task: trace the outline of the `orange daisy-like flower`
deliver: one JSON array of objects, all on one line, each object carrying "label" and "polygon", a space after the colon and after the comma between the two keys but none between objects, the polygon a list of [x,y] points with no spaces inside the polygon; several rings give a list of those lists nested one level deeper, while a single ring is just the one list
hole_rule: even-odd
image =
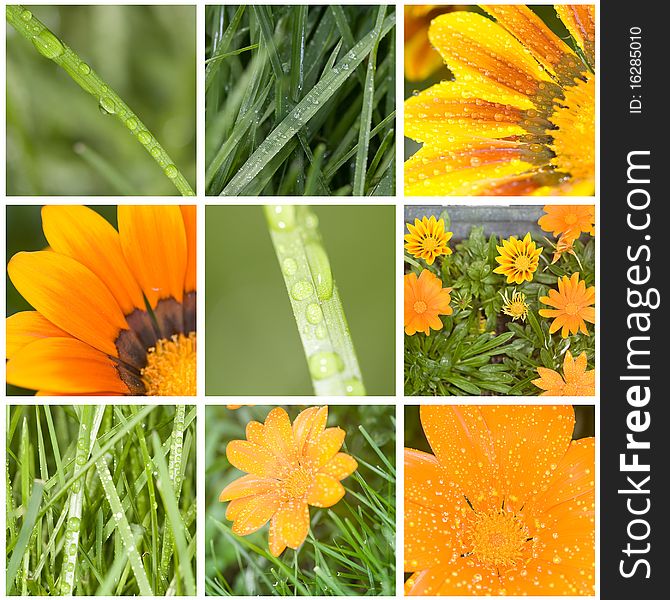
[{"label": "orange daisy-like flower", "polygon": [[404,7],[404,62],[405,78],[410,81],[420,81],[427,78],[444,66],[444,61],[438,52],[434,49],[429,40],[428,33],[430,23],[435,16],[455,9],[455,7],[432,5],[415,5]]},{"label": "orange daisy-like flower", "polygon": [[406,242],[405,247],[408,253],[412,255],[416,258],[424,259],[428,265],[432,265],[436,257],[442,255],[448,255],[453,252],[448,246],[448,242],[454,234],[451,232],[445,232],[443,219],[436,220],[433,215],[429,218],[423,216],[422,220],[416,219],[414,225],[407,223],[407,227],[410,233],[403,236]]},{"label": "orange daisy-like flower", "polygon": [[555,264],[564,254],[569,254],[575,257],[581,268],[581,262],[578,257],[574,250],[574,239],[566,238],[564,233],[558,239],[555,245],[553,254],[551,264]]},{"label": "orange daisy-like flower", "polygon": [[540,302],[554,308],[551,309],[540,309],[539,314],[544,317],[554,318],[549,330],[551,334],[561,328],[561,337],[565,338],[570,334],[575,334],[580,331],[585,334],[589,335],[585,322],[595,323],[595,309],[593,305],[595,301],[595,286],[587,288],[585,282],[579,279],[578,271],[570,277],[564,276],[558,279],[558,290],[550,289],[548,296],[539,297]]},{"label": "orange daisy-like flower", "polygon": [[595,396],[595,370],[586,371],[587,363],[586,353],[582,352],[575,360],[569,350],[565,354],[563,366],[563,376],[554,370],[543,367],[537,367],[539,378],[532,381],[534,385],[544,390],[541,396]]},{"label": "orange daisy-like flower", "polygon": [[580,50],[576,52],[547,27],[534,11],[523,5],[493,5],[483,7],[491,18],[470,11],[456,11],[433,18],[429,31],[430,42],[439,51],[455,78],[435,85],[405,101],[405,134],[424,146],[405,163],[405,194],[410,195],[591,195],[595,187],[595,5],[557,5],[555,9]]},{"label": "orange daisy-like flower", "polygon": [[509,240],[502,240],[502,246],[495,246],[500,254],[495,260],[501,264],[492,272],[507,276],[507,283],[513,283],[520,284],[526,281],[532,281],[534,272],[536,271],[539,263],[539,257],[543,250],[541,247],[537,248],[535,242],[531,240],[530,233],[527,233],[523,240],[519,240],[516,236],[511,236]]},{"label": "orange daisy-like flower", "polygon": [[595,235],[595,205],[548,205],[544,206],[545,214],[537,221],[543,231],[552,232],[554,236],[563,238],[567,242],[576,240],[583,232]]},{"label": "orange daisy-like flower", "polygon": [[570,406],[421,406],[421,424],[434,454],[405,448],[405,570],[413,573],[406,585],[407,595],[593,595],[595,570],[595,454],[594,437],[573,441],[574,411]]},{"label": "orange daisy-like flower", "polygon": [[231,440],[226,449],[226,455],[232,465],[248,474],[230,483],[220,494],[219,501],[230,501],[226,511],[226,518],[233,521],[232,532],[244,536],[255,532],[270,520],[269,549],[273,556],[278,556],[288,547],[297,549],[307,537],[310,525],[309,506],[330,507],[337,503],[346,493],[340,481],[353,473],[358,467],[355,458],[339,451],[346,433],[338,427],[327,428],[328,406],[308,408],[299,414],[292,425],[286,411],[279,407],[273,409],[262,424],[252,420],[246,427],[246,440]]},{"label": "orange daisy-like flower", "polygon": [[118,206],[118,231],[96,212],[84,206],[45,206],[42,210],[43,231],[50,247],[48,251],[20,252],[12,257],[7,268],[12,284],[36,310],[16,313],[6,319],[7,383],[37,391],[39,395],[148,395],[193,396],[196,388],[196,206]]},{"label": "orange daisy-like flower", "polygon": [[442,288],[442,281],[428,270],[423,270],[418,278],[414,273],[406,274],[404,278],[404,319],[405,333],[413,336],[417,331],[421,331],[430,336],[430,329],[439,330],[444,326],[438,315],[449,315],[453,313],[450,303],[451,299],[450,294],[452,288]]}]

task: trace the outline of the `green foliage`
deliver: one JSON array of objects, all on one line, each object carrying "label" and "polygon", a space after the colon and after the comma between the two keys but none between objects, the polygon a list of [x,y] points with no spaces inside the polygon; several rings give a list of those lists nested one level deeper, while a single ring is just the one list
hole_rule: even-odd
[{"label": "green foliage", "polygon": [[[230,465],[225,456],[226,443],[234,439],[245,439],[244,428],[249,420],[263,421],[271,407],[263,406],[244,407],[234,412],[222,407],[207,407],[206,444],[206,478],[207,518],[205,532],[206,554],[206,594],[211,595],[374,595],[393,596],[395,592],[395,421],[392,406],[329,406],[329,426],[339,426],[347,432],[343,450],[355,457],[359,464],[358,470],[342,482],[348,492],[342,500],[330,509],[310,509],[311,519],[310,535],[297,551],[288,549],[277,559],[268,552],[268,526],[249,536],[241,537],[232,533],[230,522],[225,519],[226,504],[218,502],[218,496],[223,487],[243,474]],[[286,407],[292,420],[304,407]]]},{"label": "green foliage", "polygon": [[[539,316],[538,310],[547,306],[539,302],[539,298],[547,295],[549,289],[557,287],[558,278],[578,271],[588,287],[595,284],[595,240],[584,236],[573,245],[576,256],[564,253],[556,264],[551,264],[553,249],[550,241],[545,238],[533,238],[537,244],[544,247],[539,266],[532,280],[516,286],[506,284],[505,276],[495,273],[498,238],[494,235],[486,237],[482,227],[473,226],[467,238],[454,245],[452,254],[438,259],[430,266],[405,254],[405,262],[417,275],[426,267],[442,280],[443,286],[453,288],[451,305],[454,311],[452,315],[441,317],[444,327],[428,336],[420,332],[410,336],[405,335],[405,394],[410,395],[536,395],[541,391],[530,382],[538,377],[537,366],[543,366],[561,372],[565,352],[569,349],[574,357],[586,351],[589,369],[593,368],[595,358],[594,335],[571,335],[564,339],[558,333],[548,334],[551,320]],[[501,313],[504,293],[510,296],[515,291],[525,294],[529,309],[527,319],[515,321]],[[517,235],[523,237],[527,231],[519,231]]]},{"label": "green foliage", "polygon": [[395,88],[394,10],[386,6],[255,6],[206,6],[206,190],[208,195],[390,195],[395,191],[395,138],[394,134]]},{"label": "green foliage", "polygon": [[[7,408],[7,495],[6,500],[8,565],[6,594],[25,595],[194,595],[196,491],[195,480],[195,409],[165,406],[79,406],[16,406]],[[168,553],[161,557],[160,548],[167,545]],[[167,461],[173,470],[168,475]]]}]

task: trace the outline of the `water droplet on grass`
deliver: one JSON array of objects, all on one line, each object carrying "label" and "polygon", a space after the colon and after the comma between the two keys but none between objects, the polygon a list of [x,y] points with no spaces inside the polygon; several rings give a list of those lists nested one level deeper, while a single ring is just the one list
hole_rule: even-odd
[{"label": "water droplet on grass", "polygon": [[282,268],[285,275],[289,277],[293,276],[296,274],[298,267],[297,263],[294,259],[290,258],[285,258],[282,263]]},{"label": "water droplet on grass", "polygon": [[47,29],[43,29],[39,33],[32,38],[32,42],[38,52],[47,58],[52,60],[61,56],[64,52],[64,47],[60,40],[51,32]]},{"label": "water droplet on grass", "polygon": [[86,63],[85,62],[81,62],[78,66],[78,70],[81,74],[86,75],[90,74],[91,70],[90,66]]},{"label": "water droplet on grass", "polygon": [[100,111],[104,114],[114,114],[116,111],[116,105],[114,101],[110,98],[105,96],[100,99],[99,105]]},{"label": "water droplet on grass", "polygon": [[306,317],[309,323],[313,325],[320,323],[323,319],[323,313],[320,306],[316,303],[312,303],[307,306],[306,311]]},{"label": "water droplet on grass", "polygon": [[172,164],[169,165],[164,168],[164,171],[167,176],[168,177],[172,179],[176,178],[178,176],[179,172],[176,166]]},{"label": "water droplet on grass", "polygon": [[313,378],[319,380],[331,377],[342,371],[344,367],[344,363],[338,354],[330,351],[320,351],[309,357],[308,362],[310,372]]},{"label": "water droplet on grass", "polygon": [[140,142],[141,143],[146,146],[147,145],[152,141],[152,137],[150,133],[148,131],[144,130],[139,132],[137,137]]},{"label": "water droplet on grass", "polygon": [[306,300],[308,298],[313,294],[313,287],[311,283],[306,280],[302,280],[293,285],[291,290],[291,294],[294,299],[298,301]]},{"label": "water droplet on grass", "polygon": [[26,21],[27,22],[31,20],[32,19],[32,15],[31,11],[27,10],[23,10],[25,11],[22,11],[21,16],[22,20]]}]

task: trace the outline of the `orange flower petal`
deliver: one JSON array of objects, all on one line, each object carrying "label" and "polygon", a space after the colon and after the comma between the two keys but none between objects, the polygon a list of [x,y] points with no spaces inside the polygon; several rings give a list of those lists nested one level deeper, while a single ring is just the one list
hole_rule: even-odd
[{"label": "orange flower petal", "polygon": [[250,500],[241,506],[235,517],[232,529],[233,533],[243,536],[248,535],[256,531],[271,519],[279,507],[281,502],[279,498],[275,493],[253,496]]},{"label": "orange flower petal", "polygon": [[264,446],[283,461],[288,461],[297,466],[297,458],[294,443],[293,433],[290,420],[286,411],[280,407],[274,407],[267,416],[264,423],[265,442]]},{"label": "orange flower petal", "polygon": [[304,502],[295,501],[286,503],[280,507],[273,519],[273,523],[274,533],[277,539],[279,545],[283,544],[291,548],[296,549],[303,543],[308,534],[310,525],[308,504]]},{"label": "orange flower petal", "polygon": [[184,222],[180,208],[176,206],[160,206],[156,205],[144,206],[120,205],[118,209],[118,226],[123,253],[130,268],[153,309],[159,300],[172,297],[178,302],[182,303],[187,262],[187,242]]},{"label": "orange flower petal", "polygon": [[321,472],[331,476],[338,480],[342,480],[352,474],[358,467],[357,461],[351,456],[341,452],[339,452],[322,467]]},{"label": "orange flower petal", "polygon": [[276,464],[276,459],[274,455],[264,447],[245,440],[233,440],[226,446],[226,455],[230,463],[237,468],[242,471],[262,477],[271,477],[275,474]]},{"label": "orange flower petal", "polygon": [[346,434],[344,430],[338,427],[332,427],[324,430],[322,434],[312,442],[310,439],[306,445],[304,454],[309,464],[314,468],[319,469],[323,466],[338,453],[343,443]]},{"label": "orange flower petal", "polygon": [[187,292],[195,291],[197,286],[197,266],[196,261],[197,245],[196,240],[197,220],[196,205],[182,205],[180,207],[182,214],[186,236],[187,246],[187,259],[184,286],[184,291]]},{"label": "orange flower petal", "polygon": [[273,479],[263,478],[252,474],[248,474],[235,480],[226,486],[219,495],[219,501],[223,502],[253,495],[261,495],[277,489],[277,481]]},{"label": "orange flower petal", "polygon": [[499,595],[501,591],[500,580],[485,569],[467,566],[463,560],[455,565],[450,565],[446,568],[442,565],[421,571],[414,575],[413,584],[407,595],[413,596],[440,595],[450,596],[473,595]]},{"label": "orange flower petal", "polygon": [[67,338],[71,336],[54,325],[39,313],[35,311],[22,311],[10,316],[6,320],[6,358],[9,359],[19,350],[28,344],[38,339],[53,337],[62,337]]},{"label": "orange flower petal", "polygon": [[341,500],[345,493],[343,485],[336,479],[322,472],[319,472],[315,475],[314,482],[307,493],[306,502],[312,506],[325,508],[332,506]]},{"label": "orange flower petal", "polygon": [[119,356],[115,342],[121,330],[129,327],[116,301],[105,285],[87,268],[71,258],[54,252],[41,251],[39,252],[21,252],[13,256],[7,267],[10,278],[21,295],[48,320],[73,336],[87,343],[110,356]]},{"label": "orange flower petal", "polygon": [[275,514],[272,519],[270,525],[268,543],[271,554],[276,557],[280,556],[287,547],[285,542],[277,529],[277,514]]},{"label": "orange flower petal", "polygon": [[74,394],[108,392],[128,394],[130,390],[122,381],[114,364],[107,356],[79,340],[71,338],[43,338],[30,343],[15,353],[6,366],[6,378],[8,383],[30,389],[50,390],[64,394]]},{"label": "orange flower petal", "polygon": [[555,9],[561,20],[578,43],[580,47],[583,51],[591,67],[595,67],[595,5],[583,4],[585,5],[555,5]]},{"label": "orange flower petal", "polygon": [[61,206],[57,205],[47,205],[42,208],[42,217],[44,234],[52,249],[57,252],[73,258],[89,269],[105,284],[116,300],[124,314],[130,314],[135,308],[145,310],[144,299],[139,285],[133,276],[127,264],[122,251],[118,233],[106,219],[88,207],[72,205]]},{"label": "orange flower petal", "polygon": [[323,432],[326,426],[328,415],[328,406],[322,406],[320,407],[311,407],[302,411],[295,419],[293,425],[293,433],[295,440],[297,452],[302,456],[305,452],[305,447],[308,441],[317,439],[319,435]]}]

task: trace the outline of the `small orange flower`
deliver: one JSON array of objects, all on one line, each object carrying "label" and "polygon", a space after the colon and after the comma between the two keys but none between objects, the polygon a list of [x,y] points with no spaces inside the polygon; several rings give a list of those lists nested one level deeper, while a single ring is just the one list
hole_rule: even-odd
[{"label": "small orange flower", "polygon": [[442,255],[448,255],[453,252],[448,246],[448,241],[452,238],[453,232],[445,232],[443,219],[436,220],[433,215],[429,218],[423,216],[422,220],[416,219],[414,225],[407,223],[407,228],[410,233],[403,236],[406,242],[405,247],[408,253],[412,255],[416,258],[424,259],[428,265],[432,265],[436,257]]},{"label": "small orange flower", "polygon": [[567,238],[565,234],[562,234],[558,239],[554,248],[551,264],[555,264],[560,258],[564,254],[569,254],[575,257],[581,267],[581,262],[578,257],[574,250],[574,240]]},{"label": "small orange flower", "polygon": [[543,210],[547,213],[538,220],[538,223],[543,230],[548,232],[552,232],[555,237],[562,236],[567,241],[575,241],[583,232],[595,235],[595,205],[546,205]]},{"label": "small orange flower", "polygon": [[511,236],[509,240],[502,240],[502,246],[495,246],[500,254],[495,260],[501,264],[492,272],[507,276],[507,283],[513,283],[520,284],[526,281],[532,281],[534,272],[536,271],[539,263],[539,257],[543,250],[541,247],[537,248],[535,242],[531,240],[530,233],[527,233],[523,240],[519,240],[516,236]]},{"label": "small orange flower", "polygon": [[421,425],[434,454],[405,448],[404,493],[405,571],[412,573],[405,586],[407,595],[453,596],[472,595],[593,595],[595,572],[595,438],[571,440],[575,421],[572,406],[523,406],[420,406]]},{"label": "small orange flower", "polygon": [[405,331],[407,335],[412,335],[419,330],[430,336],[430,329],[439,330],[444,326],[438,315],[449,315],[453,313],[453,309],[449,305],[451,300],[450,293],[453,288],[442,288],[442,281],[428,270],[423,270],[418,278],[415,273],[410,273],[404,276],[404,319]]},{"label": "small orange flower", "polygon": [[586,371],[587,363],[586,353],[582,352],[577,359],[573,359],[572,355],[568,349],[565,355],[563,366],[563,376],[554,370],[543,367],[537,367],[539,378],[532,381],[534,385],[546,391],[539,395],[546,396],[595,396],[595,370]]},{"label": "small orange flower", "polygon": [[340,481],[353,473],[358,465],[354,458],[339,451],[345,436],[345,431],[338,427],[327,428],[328,406],[308,408],[299,414],[292,425],[286,411],[279,407],[272,409],[263,424],[252,420],[246,427],[246,440],[234,440],[227,445],[226,455],[232,465],[248,474],[230,483],[220,494],[219,501],[230,501],[226,511],[226,518],[233,521],[232,531],[240,536],[250,535],[270,520],[269,549],[273,556],[280,556],[287,546],[296,550],[306,539],[310,525],[309,505],[319,507],[331,507],[344,497],[345,490]]},{"label": "small orange flower", "polygon": [[540,309],[539,314],[544,317],[554,318],[549,330],[551,334],[561,328],[561,337],[565,338],[570,334],[576,334],[579,330],[586,335],[590,335],[584,322],[595,323],[595,309],[593,305],[595,301],[595,286],[587,288],[585,282],[579,279],[579,272],[575,272],[569,279],[566,275],[558,279],[558,291],[554,289],[549,290],[549,296],[542,296],[539,301],[554,308],[552,309]]}]

